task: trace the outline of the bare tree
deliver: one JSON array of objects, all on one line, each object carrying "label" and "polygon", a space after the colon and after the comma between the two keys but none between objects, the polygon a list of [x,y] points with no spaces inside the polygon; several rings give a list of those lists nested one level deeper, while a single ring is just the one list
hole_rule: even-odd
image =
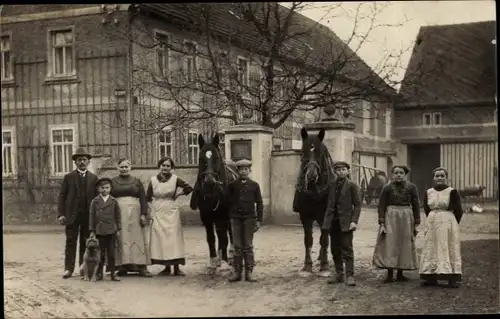
[{"label": "bare tree", "polygon": [[[378,117],[395,97],[394,87],[400,84],[393,78],[402,68],[401,57],[406,51],[381,53],[380,62],[373,70],[356,54],[366,42],[374,29],[385,27],[396,27],[402,24],[391,25],[377,22],[377,17],[385,7],[372,3],[361,3],[351,18],[354,26],[348,40],[344,42],[320,22],[333,18],[343,5],[320,5],[324,15],[320,21],[314,21],[303,16],[299,13],[310,8],[310,3],[294,2],[285,7],[275,2],[261,3],[193,4],[169,4],[157,5],[157,9],[142,5],[135,7],[136,14],[143,17],[133,21],[134,34],[129,37],[140,50],[136,50],[133,69],[133,89],[135,95],[149,98],[164,106],[156,108],[141,118],[141,130],[157,131],[168,125],[184,125],[206,119],[224,119],[235,125],[249,119],[259,124],[272,128],[279,128],[290,116],[323,108],[330,109],[341,108],[346,115],[356,116],[353,108],[357,101],[365,100],[364,106],[374,109],[371,113],[373,117]],[[154,31],[155,18],[167,17],[183,31],[194,34],[192,43],[183,39],[189,36],[165,35]],[[363,5],[372,5],[369,15],[360,13]]]}]

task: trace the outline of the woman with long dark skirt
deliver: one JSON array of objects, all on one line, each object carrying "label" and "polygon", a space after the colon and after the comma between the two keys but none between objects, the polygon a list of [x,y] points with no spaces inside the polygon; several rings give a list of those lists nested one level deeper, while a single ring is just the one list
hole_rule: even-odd
[{"label": "woman with long dark skirt", "polygon": [[408,167],[401,165],[397,165],[392,168],[393,181],[383,187],[378,204],[379,228],[379,232],[373,257],[373,265],[377,268],[387,270],[387,276],[384,282],[389,283],[394,281],[394,270],[397,270],[396,281],[408,281],[408,278],[403,275],[403,270],[417,270],[417,264],[415,242],[416,228],[420,223],[420,212],[418,192],[415,185],[405,180],[405,178],[409,171]]}]

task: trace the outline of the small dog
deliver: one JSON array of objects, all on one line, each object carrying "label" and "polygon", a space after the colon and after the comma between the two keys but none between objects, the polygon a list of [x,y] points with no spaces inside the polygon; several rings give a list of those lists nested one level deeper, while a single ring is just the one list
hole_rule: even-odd
[{"label": "small dog", "polygon": [[[95,282],[97,279],[97,274],[101,257],[101,252],[98,239],[95,237],[89,237],[86,242],[86,249],[84,253],[84,258],[82,266],[82,271],[83,269],[84,276],[82,280]],[[92,275],[90,278],[90,274]]]}]

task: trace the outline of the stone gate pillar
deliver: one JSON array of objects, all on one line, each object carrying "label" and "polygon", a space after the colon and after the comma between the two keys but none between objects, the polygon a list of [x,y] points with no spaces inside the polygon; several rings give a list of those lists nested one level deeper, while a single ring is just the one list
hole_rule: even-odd
[{"label": "stone gate pillar", "polygon": [[325,131],[324,144],[328,149],[333,160],[336,161],[345,161],[351,165],[353,160],[352,154],[354,149],[354,134],[355,124],[337,121],[327,120],[316,122],[303,125],[309,133],[317,134],[322,127]]},{"label": "stone gate pillar", "polygon": [[265,221],[269,217],[270,205],[270,178],[271,174],[270,171],[272,144],[273,129],[256,124],[242,124],[228,127],[224,129],[225,139],[225,148],[226,160],[231,160],[234,162],[244,158],[248,159],[252,161],[252,170],[250,175],[252,179],[259,183],[263,199],[264,209],[264,217]]}]

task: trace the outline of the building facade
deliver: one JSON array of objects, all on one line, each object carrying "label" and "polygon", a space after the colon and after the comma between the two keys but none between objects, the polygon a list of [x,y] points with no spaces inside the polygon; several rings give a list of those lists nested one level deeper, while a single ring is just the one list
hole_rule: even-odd
[{"label": "building facade", "polygon": [[411,178],[417,185],[421,194],[432,185],[431,170],[441,165],[449,170],[449,183],[459,190],[477,185],[485,187],[484,194],[486,198],[498,199],[498,138],[496,92],[496,21],[487,21],[475,23],[421,27],[400,92],[403,102],[395,105],[395,137],[407,146],[409,164],[412,169]]},{"label": "building facade", "polygon": [[[219,133],[223,142],[224,127],[233,124],[228,120],[210,119],[180,127],[165,127],[163,132],[152,134],[148,129],[148,119],[154,118],[154,109],[169,109],[169,102],[161,101],[150,94],[142,94],[135,89],[133,80],[138,66],[145,62],[159,70],[179,65],[186,70],[196,65],[192,56],[178,56],[165,47],[159,47],[146,53],[143,47],[134,44],[134,39],[142,37],[140,26],[146,25],[156,37],[196,45],[198,35],[179,27],[176,21],[185,19],[177,11],[165,12],[169,5],[144,7],[144,12],[131,18],[131,4],[104,5],[3,5],[1,14],[2,152],[4,198],[9,197],[9,201],[29,205],[40,202],[43,216],[50,216],[62,176],[74,168],[70,155],[79,147],[83,147],[93,154],[110,156],[114,161],[123,157],[129,157],[135,166],[154,165],[161,156],[171,156],[179,165],[196,165],[198,158],[197,135]],[[353,157],[356,164],[387,170],[396,155],[392,124],[394,116],[391,103],[380,106],[381,111],[376,114],[364,114],[363,101],[357,101],[355,116],[345,120],[356,122],[356,138]],[[300,149],[300,129],[304,123],[321,119],[321,111],[313,113],[297,112],[275,131],[275,149]],[[241,79],[251,81],[253,74],[252,65],[248,64],[241,73]],[[237,58],[245,63],[245,50],[237,47]]]}]

